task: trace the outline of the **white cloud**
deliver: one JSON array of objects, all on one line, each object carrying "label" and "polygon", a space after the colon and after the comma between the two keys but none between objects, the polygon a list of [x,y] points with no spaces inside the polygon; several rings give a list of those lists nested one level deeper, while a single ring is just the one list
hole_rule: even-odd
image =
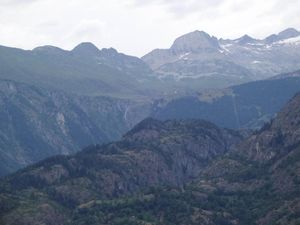
[{"label": "white cloud", "polygon": [[211,1],[205,0],[184,0],[186,1],[178,0],[171,0],[173,1],[167,0],[146,0],[148,1],[140,0],[134,0],[134,4],[138,6],[148,6],[152,4],[159,5],[166,8],[168,10],[172,13],[177,17],[184,17],[188,16],[193,13],[196,13],[200,11],[207,11],[211,9],[214,9],[224,2],[223,0],[209,0]]},{"label": "white cloud", "polygon": [[204,30],[213,35],[226,38],[235,38],[246,33],[255,37],[261,38],[269,34],[278,32],[288,27],[300,28],[300,1],[292,0],[287,3],[279,0],[238,0],[155,0],[71,0],[0,0],[0,44],[4,45],[20,47],[28,49],[41,45],[49,44],[69,49],[83,41],[90,41],[101,47],[114,47],[122,52],[140,56],[155,48],[165,48],[170,46],[175,38],[183,34],[197,29]]},{"label": "white cloud", "polygon": [[24,5],[35,2],[36,1],[38,0],[1,0],[0,2],[0,6],[7,6],[14,5],[12,6]]}]

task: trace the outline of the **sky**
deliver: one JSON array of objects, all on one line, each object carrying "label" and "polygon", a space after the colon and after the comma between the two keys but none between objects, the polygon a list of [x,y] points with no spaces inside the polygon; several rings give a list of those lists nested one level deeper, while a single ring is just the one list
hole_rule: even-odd
[{"label": "sky", "polygon": [[246,34],[256,38],[263,38],[273,33],[277,33],[289,27],[293,27],[300,31],[300,0],[206,0],[73,0],[0,0],[0,45],[29,49],[39,46],[52,45],[70,50],[82,42],[93,42],[99,49],[112,47],[123,53],[140,57],[156,48],[169,48],[177,37],[195,30],[202,30],[219,38],[237,38]]}]

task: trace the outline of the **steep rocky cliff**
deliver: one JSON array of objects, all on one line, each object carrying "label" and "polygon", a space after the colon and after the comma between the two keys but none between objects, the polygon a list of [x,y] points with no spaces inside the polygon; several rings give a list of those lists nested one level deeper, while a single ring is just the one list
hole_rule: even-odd
[{"label": "steep rocky cliff", "polygon": [[[208,181],[219,192],[215,193],[215,197],[228,201],[232,201],[232,207],[237,209],[240,214],[233,212],[243,224],[258,224],[262,225],[273,224],[278,224],[282,225],[287,224],[299,225],[300,219],[299,215],[300,211],[300,145],[300,94],[297,94],[285,107],[272,122],[268,123],[261,130],[244,141],[222,158],[215,161],[202,174],[202,180]],[[221,210],[232,210],[228,206]]]},{"label": "steep rocky cliff", "polygon": [[0,80],[0,157],[1,161],[0,170],[0,177],[6,174],[50,156],[61,154],[68,154],[73,153],[89,145],[97,143],[103,143],[119,139],[121,135],[146,116],[148,108],[147,103],[106,97],[87,97],[68,94],[57,91],[50,91],[24,84],[6,80]]}]

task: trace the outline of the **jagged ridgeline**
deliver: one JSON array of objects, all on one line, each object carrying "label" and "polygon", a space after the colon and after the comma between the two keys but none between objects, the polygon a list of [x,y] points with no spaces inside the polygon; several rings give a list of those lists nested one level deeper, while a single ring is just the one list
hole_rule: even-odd
[{"label": "jagged ridgeline", "polygon": [[0,198],[1,220],[2,224],[33,224],[37,223],[52,224],[184,224],[199,224],[216,225],[225,224],[294,225],[299,224],[300,180],[300,96],[298,93],[271,122],[262,129],[251,136],[227,129],[221,129],[210,123],[199,120],[171,120],[163,122],[152,119],[144,120],[125,135],[121,141],[101,146],[92,147],[72,156],[61,156],[50,158],[7,177],[1,181],[1,193]]},{"label": "jagged ridgeline", "polygon": [[173,44],[169,49],[155,49],[141,58],[153,69],[158,73],[161,78],[173,78],[191,88],[198,86],[198,88],[217,87],[222,87],[247,81],[261,79],[273,76],[278,74],[296,70],[300,68],[299,60],[300,36],[300,32],[292,28],[289,28],[277,34],[270,35],[264,39],[256,39],[246,35],[234,40],[218,38],[210,35],[203,31],[195,31],[184,35],[176,39]]},{"label": "jagged ridgeline", "polygon": [[52,46],[46,46],[38,47],[30,51],[0,46],[0,78],[22,82],[46,88],[52,88],[78,94],[130,98],[142,98],[163,95],[172,95],[189,91],[196,91],[214,88],[222,88],[251,81],[268,78],[278,74],[294,71],[300,69],[299,56],[300,31],[290,28],[261,40],[253,38],[247,35],[235,40],[219,39],[202,31],[196,31],[177,38],[169,49],[156,49],[141,58],[126,55],[118,52],[114,49],[99,49],[91,43],[81,43],[70,51],[65,50]]},{"label": "jagged ridgeline", "polygon": [[153,71],[139,58],[119,53],[114,49],[104,49],[100,50],[91,43],[82,43],[77,46],[71,51],[64,50],[53,46],[45,46],[36,48],[31,51],[25,51],[25,50],[0,46],[0,79],[7,79],[49,89],[62,90],[66,92],[83,95],[119,97],[126,98],[135,98],[148,96],[153,94],[160,87],[159,83],[155,82],[155,87],[153,84],[154,80],[150,75]]}]

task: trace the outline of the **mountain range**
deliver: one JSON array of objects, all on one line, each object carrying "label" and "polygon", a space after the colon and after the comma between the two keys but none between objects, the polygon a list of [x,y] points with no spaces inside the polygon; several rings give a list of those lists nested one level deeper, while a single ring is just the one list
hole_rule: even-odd
[{"label": "mountain range", "polygon": [[196,31],[177,38],[170,49],[157,49],[141,58],[125,55],[112,48],[99,49],[90,42],[81,43],[70,51],[51,46],[43,46],[28,50],[0,46],[0,170],[0,224],[19,225],[43,224],[48,225],[81,225],[85,224],[130,225],[191,225],[195,224],[214,225],[298,225],[300,210],[300,160],[300,34],[296,29],[290,28],[262,39],[256,39],[246,35],[234,40],[217,38],[202,31]]},{"label": "mountain range", "polygon": [[[146,56],[141,59],[123,54],[112,48],[99,50],[93,43],[84,42],[69,51],[52,46],[43,46],[30,50],[25,50],[0,46],[0,101],[1,105],[0,148],[0,157],[3,162],[0,167],[0,177],[51,155],[73,153],[90,144],[105,143],[119,139],[121,135],[143,119],[149,116],[160,119],[204,119],[226,128],[257,129],[272,118],[279,110],[299,89],[299,71],[286,73],[298,65],[298,42],[299,32],[294,29],[288,29],[276,35],[272,35],[262,41],[247,36],[234,40],[225,40],[212,37],[204,32],[193,32],[177,39],[170,50],[161,50],[175,57],[187,51],[194,52],[174,62],[189,62],[183,66],[188,66],[191,60],[198,65],[214,58],[217,54],[221,61],[226,57],[229,70],[214,64],[209,64],[213,70],[220,68],[220,75],[230,80],[225,81],[218,76],[197,76],[196,81],[193,75],[188,79],[178,79],[174,76],[161,78],[161,73],[154,64],[162,62],[159,55],[148,61]],[[244,49],[240,54],[245,57],[250,55],[242,52],[247,49],[269,46],[271,58],[264,53],[269,51],[261,51],[260,56],[271,61],[272,68],[285,63],[286,56],[292,57],[295,65],[287,64],[282,69],[283,73],[265,80],[251,82],[236,86],[230,85],[237,82],[233,75],[250,77],[246,79],[239,79],[237,83],[264,78],[257,72],[250,72],[251,68],[237,62],[243,58],[222,52],[225,41],[236,52]],[[232,63],[239,64],[237,72],[232,71],[235,67]],[[241,67],[247,67],[246,72],[242,76]],[[268,77],[273,75],[274,71],[266,72]],[[184,70],[184,74],[189,76],[189,72]],[[279,64],[274,58],[281,59]],[[201,67],[201,73],[206,71]]]},{"label": "mountain range", "polygon": [[232,224],[251,225],[284,224],[295,225],[299,223],[300,179],[299,175],[300,105],[300,95],[298,94],[280,111],[274,120],[252,135],[226,129],[221,129],[210,123],[199,120],[171,120],[163,122],[153,119],[147,119],[136,126],[119,141],[105,145],[90,147],[79,153],[71,156],[58,156],[47,159],[2,179],[0,183],[0,221],[4,224],[87,224],[201,224],[209,225]]},{"label": "mountain range", "polygon": [[50,156],[61,154],[68,155],[76,152],[89,145],[105,143],[117,140],[137,123],[149,116],[162,120],[173,119],[200,119],[212,122],[221,127],[236,129],[258,129],[271,120],[285,103],[295,94],[300,91],[300,71],[292,73],[279,75],[271,79],[252,82],[219,90],[206,91],[181,97],[167,98],[159,98],[151,100],[126,99],[101,96],[83,96],[56,90],[48,90],[27,84],[6,80],[0,80],[0,114],[1,118],[0,129],[0,158],[3,162],[0,166],[0,176],[3,176]]},{"label": "mountain range", "polygon": [[[104,49],[100,50],[91,43],[81,43],[70,51],[65,50],[52,46],[46,46],[38,47],[30,51],[26,50],[4,47],[0,46],[0,78],[29,84],[48,89],[58,90],[79,95],[100,96],[106,96],[128,98],[151,95],[149,88],[152,79],[150,75],[151,70],[143,61],[136,57],[129,56],[119,53],[114,49]],[[146,81],[147,86],[143,86]]]},{"label": "mountain range", "polygon": [[174,79],[182,83],[188,83],[192,88],[196,86],[199,88],[216,87],[222,87],[247,81],[262,79],[270,77],[281,73],[292,72],[300,68],[299,54],[300,44],[300,32],[293,28],[289,28],[277,34],[273,34],[263,39],[256,39],[246,35],[234,40],[226,39],[219,39],[210,35],[203,31],[195,31],[184,35],[176,39],[173,44],[169,49],[156,49],[141,58],[158,74],[161,79]]},{"label": "mountain range", "polygon": [[94,96],[107,96],[121,98],[151,98],[163,95],[170,96],[175,94],[180,95],[187,92],[205,90],[213,88],[222,88],[251,81],[263,79],[279,74],[296,71],[300,68],[299,54],[300,38],[299,32],[293,28],[289,28],[276,35],[274,34],[262,40],[252,38],[247,35],[234,40],[224,39],[218,39],[202,31],[196,31],[177,38],[170,49],[157,49],[140,58],[123,54],[112,48],[99,49],[91,43],[85,42],[80,44],[70,51],[53,46],[43,46],[30,50],[25,50],[0,46],[0,79],[6,79],[38,86],[49,89],[56,89],[71,93]]}]

